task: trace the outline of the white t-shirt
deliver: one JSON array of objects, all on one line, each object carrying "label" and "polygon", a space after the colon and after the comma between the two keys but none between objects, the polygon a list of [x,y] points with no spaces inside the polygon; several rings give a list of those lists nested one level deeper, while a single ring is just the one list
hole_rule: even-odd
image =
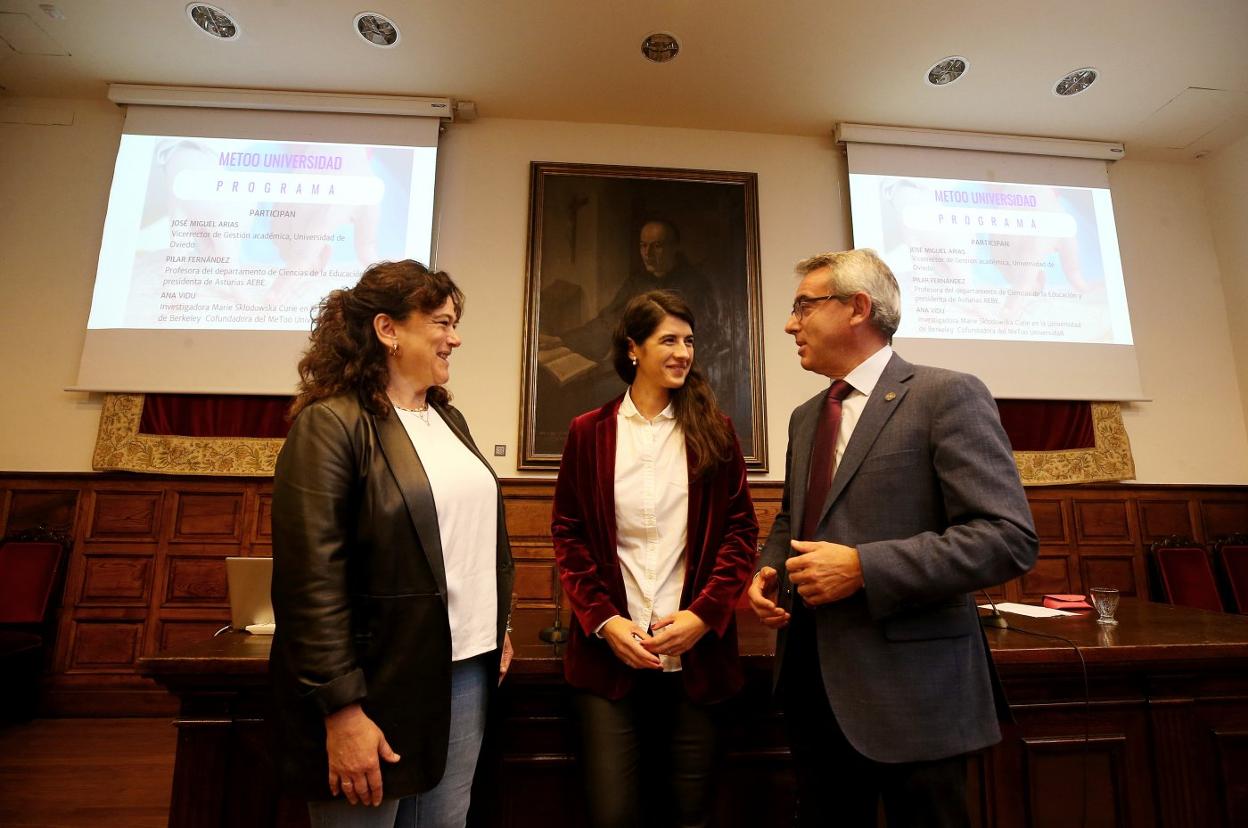
[{"label": "white t-shirt", "polygon": [[460,661],[494,649],[497,645],[497,482],[488,468],[455,434],[433,407],[428,412],[396,411],[412,442],[430,482],[436,509],[446,576],[453,661]]}]

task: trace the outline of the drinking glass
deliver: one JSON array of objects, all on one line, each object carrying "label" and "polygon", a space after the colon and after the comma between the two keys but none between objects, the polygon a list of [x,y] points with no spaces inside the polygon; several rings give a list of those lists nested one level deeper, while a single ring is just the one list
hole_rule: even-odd
[{"label": "drinking glass", "polygon": [[1120,597],[1119,590],[1112,588],[1105,588],[1091,588],[1090,593],[1091,601],[1099,616],[1097,620],[1100,625],[1114,625],[1118,623],[1114,618]]}]

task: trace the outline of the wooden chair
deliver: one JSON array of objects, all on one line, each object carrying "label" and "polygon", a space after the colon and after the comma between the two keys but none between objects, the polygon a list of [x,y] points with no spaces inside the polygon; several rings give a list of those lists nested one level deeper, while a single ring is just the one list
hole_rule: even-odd
[{"label": "wooden chair", "polygon": [[1241,614],[1248,614],[1248,535],[1233,535],[1220,542],[1215,549],[1215,560],[1219,566],[1229,597],[1233,602],[1234,610]]},{"label": "wooden chair", "polygon": [[1225,611],[1210,562],[1208,554],[1204,548],[1190,543],[1184,544],[1171,541],[1154,544],[1150,551],[1159,574],[1164,599],[1167,603],[1219,612]]},{"label": "wooden chair", "polygon": [[60,543],[49,541],[9,541],[0,546],[0,672],[6,677],[0,684],[0,718],[29,718],[36,709],[46,635],[44,627],[48,610],[58,579],[64,548]]}]

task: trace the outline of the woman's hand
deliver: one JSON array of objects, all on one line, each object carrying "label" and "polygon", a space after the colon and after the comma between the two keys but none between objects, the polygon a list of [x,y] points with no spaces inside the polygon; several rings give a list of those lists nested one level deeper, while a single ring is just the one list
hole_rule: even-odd
[{"label": "woman's hand", "polygon": [[678,656],[690,650],[710,628],[703,620],[690,610],[681,610],[652,623],[652,628],[655,633],[653,637],[641,644],[649,652],[669,656]]},{"label": "woman's hand", "polygon": [[514,650],[509,633],[505,633],[500,662],[498,682],[500,686],[508,671],[514,656]]},{"label": "woman's hand", "polygon": [[329,766],[329,785],[332,796],[337,796],[341,792],[351,804],[380,805],[383,794],[379,758],[392,763],[400,761],[400,756],[390,748],[381,730],[362,710],[357,702],[347,706],[325,717]]},{"label": "woman's hand", "polygon": [[649,634],[631,621],[621,616],[617,616],[606,622],[601,631],[603,637],[611,647],[615,655],[626,665],[638,669],[660,669],[661,665],[659,658],[644,648],[643,643],[650,639]]}]

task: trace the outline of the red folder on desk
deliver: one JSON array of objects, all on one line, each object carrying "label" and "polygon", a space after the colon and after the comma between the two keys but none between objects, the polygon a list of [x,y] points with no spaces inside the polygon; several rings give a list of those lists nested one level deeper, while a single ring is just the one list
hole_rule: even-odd
[{"label": "red folder on desk", "polygon": [[1046,594],[1043,599],[1043,606],[1047,608],[1069,610],[1093,610],[1085,595],[1078,594]]}]

